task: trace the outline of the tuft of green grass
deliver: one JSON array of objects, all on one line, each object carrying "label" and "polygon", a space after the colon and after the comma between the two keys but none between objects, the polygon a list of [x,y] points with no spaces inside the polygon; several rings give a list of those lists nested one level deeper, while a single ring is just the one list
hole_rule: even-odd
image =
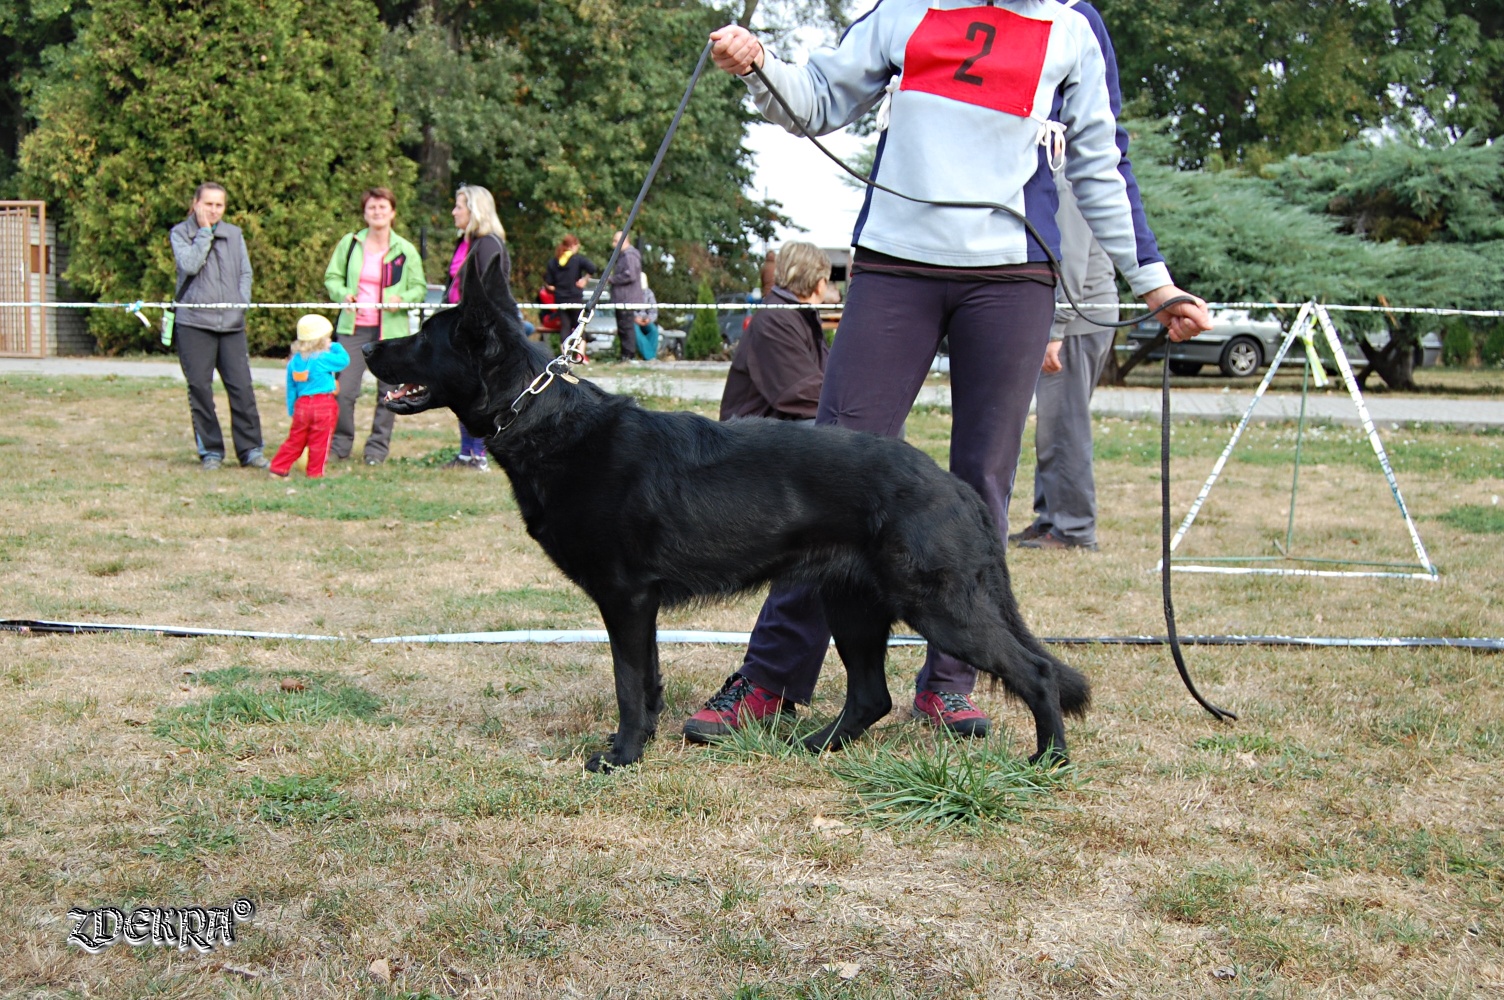
[{"label": "tuft of green grass", "polygon": [[1504,835],[1492,833],[1477,839],[1463,837],[1453,832],[1418,828],[1406,831],[1375,827],[1360,827],[1340,837],[1312,838],[1309,844],[1296,853],[1296,858],[1306,871],[1319,874],[1335,871],[1375,872],[1419,881],[1447,876],[1496,887],[1504,884]]},{"label": "tuft of green grass", "polygon": [[1477,534],[1504,534],[1504,506],[1469,505],[1452,508],[1443,514],[1437,515],[1436,519],[1466,532]]},{"label": "tuft of green grass", "polygon": [[107,560],[92,562],[86,566],[87,571],[91,576],[100,577],[110,577],[119,575],[132,567],[130,561],[120,558],[113,558]]},{"label": "tuft of green grass", "polygon": [[908,756],[883,744],[849,746],[830,769],[857,797],[853,817],[878,827],[979,827],[1019,820],[1024,809],[1040,802],[1053,792],[1076,783],[1077,773],[1070,766],[1043,768],[1006,752],[1006,740],[962,744],[958,739],[940,735],[929,748],[915,747]]},{"label": "tuft of green grass", "polygon": [[1282,742],[1266,734],[1240,733],[1231,735],[1218,735],[1199,738],[1192,744],[1195,749],[1213,751],[1225,754],[1246,753],[1267,754],[1284,752],[1287,748]]},{"label": "tuft of green grass", "polygon": [[1148,909],[1172,920],[1188,923],[1206,923],[1226,916],[1238,890],[1252,883],[1256,874],[1251,865],[1228,866],[1214,864],[1191,870],[1168,885],[1148,895],[1144,902]]},{"label": "tuft of green grass", "polygon": [[322,823],[353,818],[357,812],[354,804],[348,801],[343,793],[333,787],[333,779],[320,775],[311,776],[292,774],[269,779],[254,777],[242,792],[242,797],[257,801],[257,815],[268,822],[279,824]]},{"label": "tuft of green grass", "polygon": [[181,862],[199,859],[207,854],[231,848],[240,843],[240,836],[234,828],[221,823],[210,813],[185,811],[173,816],[170,830],[139,849],[141,853],[165,861]]},{"label": "tuft of green grass", "polygon": [[799,740],[820,728],[818,721],[787,716],[780,716],[765,724],[743,725],[726,736],[715,739],[705,746],[704,754],[711,760],[722,763],[755,763],[773,760],[808,760],[814,758],[799,745]]},{"label": "tuft of green grass", "polygon": [[[347,683],[335,675],[318,672],[271,672],[260,674],[238,666],[205,673],[199,681],[217,689],[210,697],[160,713],[153,729],[158,737],[204,752],[226,752],[228,744],[227,726],[318,724],[341,719],[373,721],[384,702],[367,690]],[[284,678],[297,682],[291,690],[282,688]]]}]

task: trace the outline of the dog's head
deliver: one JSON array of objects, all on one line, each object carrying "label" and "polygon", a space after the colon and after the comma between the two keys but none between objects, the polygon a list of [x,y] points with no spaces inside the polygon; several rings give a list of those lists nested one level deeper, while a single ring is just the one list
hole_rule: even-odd
[{"label": "dog's head", "polygon": [[411,337],[375,342],[364,347],[368,367],[381,381],[399,386],[383,396],[382,404],[397,414],[412,414],[439,407],[449,407],[467,426],[480,430],[493,426],[495,419],[546,364],[542,349],[525,338],[517,307],[496,259],[484,273],[467,263],[461,274],[461,303],[455,308],[436,313]]}]

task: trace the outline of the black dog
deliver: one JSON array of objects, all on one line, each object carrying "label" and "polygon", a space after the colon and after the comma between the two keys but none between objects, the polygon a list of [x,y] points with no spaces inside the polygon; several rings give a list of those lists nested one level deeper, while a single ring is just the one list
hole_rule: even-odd
[{"label": "black dog", "polygon": [[1082,715],[1090,700],[1088,679],[1049,654],[1024,624],[1012,594],[997,526],[975,490],[902,441],[839,429],[757,419],[720,424],[692,414],[654,412],[584,381],[555,377],[535,394],[522,395],[551,361],[523,335],[511,293],[494,269],[483,276],[465,272],[461,307],[434,315],[414,337],[372,343],[364,348],[371,371],[384,382],[401,385],[383,403],[397,414],[448,406],[473,433],[492,434],[487,447],[509,477],[526,527],[555,563],[597,603],[610,638],[620,721],[610,751],[589,760],[591,771],[635,763],[655,731],[663,700],[655,628],[659,607],[744,592],[770,581],[810,583],[817,587],[849,682],[845,705],[837,720],[804,741],[811,750],[840,747],[859,736],[892,709],[883,668],[891,626],[902,618],[935,646],[993,676],[1031,709],[1037,726],[1037,758],[1066,756],[1062,713]]}]

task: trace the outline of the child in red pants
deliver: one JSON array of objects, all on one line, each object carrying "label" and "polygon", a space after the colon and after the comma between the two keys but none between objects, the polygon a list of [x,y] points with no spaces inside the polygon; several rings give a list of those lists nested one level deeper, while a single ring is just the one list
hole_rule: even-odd
[{"label": "child in red pants", "polygon": [[349,355],[341,345],[331,343],[332,325],[324,316],[308,314],[298,321],[296,338],[286,370],[287,406],[293,421],[288,437],[271,461],[270,474],[279,478],[286,478],[292,466],[306,448],[308,455],[306,473],[309,478],[321,478],[338,417],[336,374],[349,366]]}]

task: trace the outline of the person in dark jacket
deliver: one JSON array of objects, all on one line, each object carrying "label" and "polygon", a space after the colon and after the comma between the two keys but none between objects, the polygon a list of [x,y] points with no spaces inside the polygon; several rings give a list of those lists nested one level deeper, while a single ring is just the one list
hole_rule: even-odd
[{"label": "person in dark jacket", "polygon": [[[580,251],[581,244],[578,238],[572,234],[566,234],[557,246],[553,257],[549,260],[545,271],[544,288],[553,295],[556,304],[583,304],[583,290],[588,276],[599,276],[600,268]],[[561,336],[567,338],[578,323],[580,311],[575,309],[559,310],[561,319]]]},{"label": "person in dark jacket", "polygon": [[826,253],[808,242],[790,242],[777,251],[775,282],[764,300],[765,305],[807,305],[811,308],[757,310],[737,345],[721,401],[720,420],[749,416],[809,420],[815,418],[824,376],[827,345],[815,306],[824,301],[832,266]]},{"label": "person in dark jacket", "polygon": [[[642,285],[642,264],[640,251],[618,230],[613,236],[613,246],[620,244],[621,249],[609,279],[612,304],[643,304],[640,292]],[[620,347],[620,355],[623,360],[637,358],[636,337],[637,324],[634,310],[618,309],[614,312]]]},{"label": "person in dark jacket", "polygon": [[[449,267],[449,281],[443,300],[448,303],[459,303],[463,291],[460,274],[466,262],[473,259],[478,274],[484,275],[498,259],[502,280],[510,284],[511,264],[505,241],[506,235],[496,209],[494,199],[488,189],[475,185],[461,185],[456,193],[454,206],[451,213],[460,238]],[[472,434],[460,423],[460,452],[444,467],[482,472],[490,472],[484,437]]]},{"label": "person in dark jacket", "polygon": [[195,437],[202,471],[219,470],[225,455],[224,441],[215,406],[212,377],[217,368],[230,402],[233,441],[240,465],[260,469],[270,464],[263,454],[263,438],[250,372],[244,309],[192,309],[188,304],[250,303],[252,287],[252,270],[241,229],[223,221],[227,200],[226,188],[210,181],[197,187],[188,218],[171,229],[169,236],[176,267],[175,301],[186,305],[176,310],[173,338],[187,385]]}]

